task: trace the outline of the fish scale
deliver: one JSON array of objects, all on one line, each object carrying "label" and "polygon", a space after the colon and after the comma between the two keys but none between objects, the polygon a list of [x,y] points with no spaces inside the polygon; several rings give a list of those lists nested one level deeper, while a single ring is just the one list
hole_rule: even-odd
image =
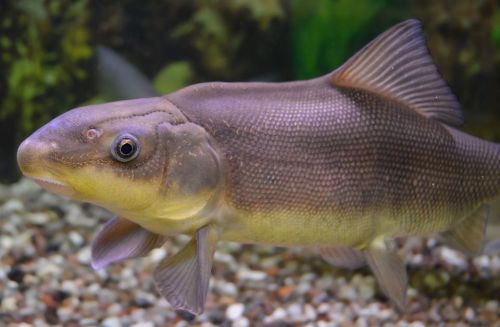
[{"label": "fish scale", "polygon": [[[284,83],[278,86],[259,83],[238,85],[219,83],[192,86],[166,97],[191,120],[201,125],[209,131],[227,156],[229,169],[225,190],[229,204],[244,212],[245,226],[252,224],[252,213],[259,212],[258,218],[273,221],[274,212],[287,212],[304,215],[309,224],[314,224],[316,218],[328,214],[337,217],[340,211],[352,219],[352,229],[357,226],[358,220],[367,218],[362,213],[378,209],[387,214],[391,220],[401,219],[401,212],[406,212],[399,234],[436,232],[448,228],[452,218],[463,217],[475,207],[478,201],[485,201],[498,194],[500,159],[497,146],[481,141],[480,148],[475,140],[454,139],[445,127],[397,103],[363,90],[338,90],[331,87],[324,78],[303,82]],[[275,232],[290,221],[276,219],[273,224]],[[271,91],[279,106],[269,105],[267,95]],[[478,174],[488,176],[485,182],[477,179]],[[373,219],[381,217],[371,214]]]}]

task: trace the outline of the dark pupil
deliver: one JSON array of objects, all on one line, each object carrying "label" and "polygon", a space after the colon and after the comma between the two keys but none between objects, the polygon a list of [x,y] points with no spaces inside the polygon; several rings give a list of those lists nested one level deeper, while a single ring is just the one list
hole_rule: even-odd
[{"label": "dark pupil", "polygon": [[121,141],[123,142],[120,146],[119,150],[120,154],[126,157],[132,155],[134,150],[134,146],[128,140],[126,141]]}]

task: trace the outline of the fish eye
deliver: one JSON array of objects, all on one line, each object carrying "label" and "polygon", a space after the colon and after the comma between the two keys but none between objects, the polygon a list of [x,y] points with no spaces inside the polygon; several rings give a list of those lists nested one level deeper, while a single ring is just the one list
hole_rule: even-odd
[{"label": "fish eye", "polygon": [[111,153],[114,158],[115,159],[121,162],[128,162],[136,158],[140,151],[140,145],[138,140],[133,136],[129,134],[125,134],[118,137],[114,140],[113,145],[111,149]]}]

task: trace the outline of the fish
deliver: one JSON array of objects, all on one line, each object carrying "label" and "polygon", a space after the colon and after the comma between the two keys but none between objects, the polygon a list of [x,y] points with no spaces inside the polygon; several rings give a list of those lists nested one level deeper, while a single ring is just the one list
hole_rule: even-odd
[{"label": "fish", "polygon": [[438,235],[469,255],[480,253],[490,210],[488,204],[500,195],[500,146],[458,130],[464,119],[459,102],[439,73],[426,46],[422,25],[418,20],[410,19],[394,26],[381,34],[332,72],[309,80],[286,82],[210,82],[192,85],[161,97],[142,98],[76,108],[57,117],[31,135],[18,148],[17,159],[21,172],[49,191],[103,207],[115,215],[100,229],[91,245],[93,268],[98,269],[122,260],[144,256],[173,236],[184,234],[192,238],[177,254],[164,258],[153,271],[153,279],[158,290],[182,317],[190,319],[203,312],[217,243],[223,241],[310,249],[334,266],[352,269],[367,265],[373,273],[381,289],[398,309],[405,310],[408,280],[404,262],[397,252],[395,238],[413,235]]},{"label": "fish", "polygon": [[138,98],[159,96],[151,82],[139,69],[117,53],[114,50],[99,44],[96,48],[96,81],[100,97],[107,101],[122,100]]}]

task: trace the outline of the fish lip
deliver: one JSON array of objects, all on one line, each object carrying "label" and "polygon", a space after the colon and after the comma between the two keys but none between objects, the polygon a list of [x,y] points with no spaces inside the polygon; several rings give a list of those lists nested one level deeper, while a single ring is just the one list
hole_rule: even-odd
[{"label": "fish lip", "polygon": [[71,196],[75,194],[75,190],[69,185],[52,178],[48,177],[29,177],[32,179],[40,186],[44,189],[50,192],[64,196]]}]

